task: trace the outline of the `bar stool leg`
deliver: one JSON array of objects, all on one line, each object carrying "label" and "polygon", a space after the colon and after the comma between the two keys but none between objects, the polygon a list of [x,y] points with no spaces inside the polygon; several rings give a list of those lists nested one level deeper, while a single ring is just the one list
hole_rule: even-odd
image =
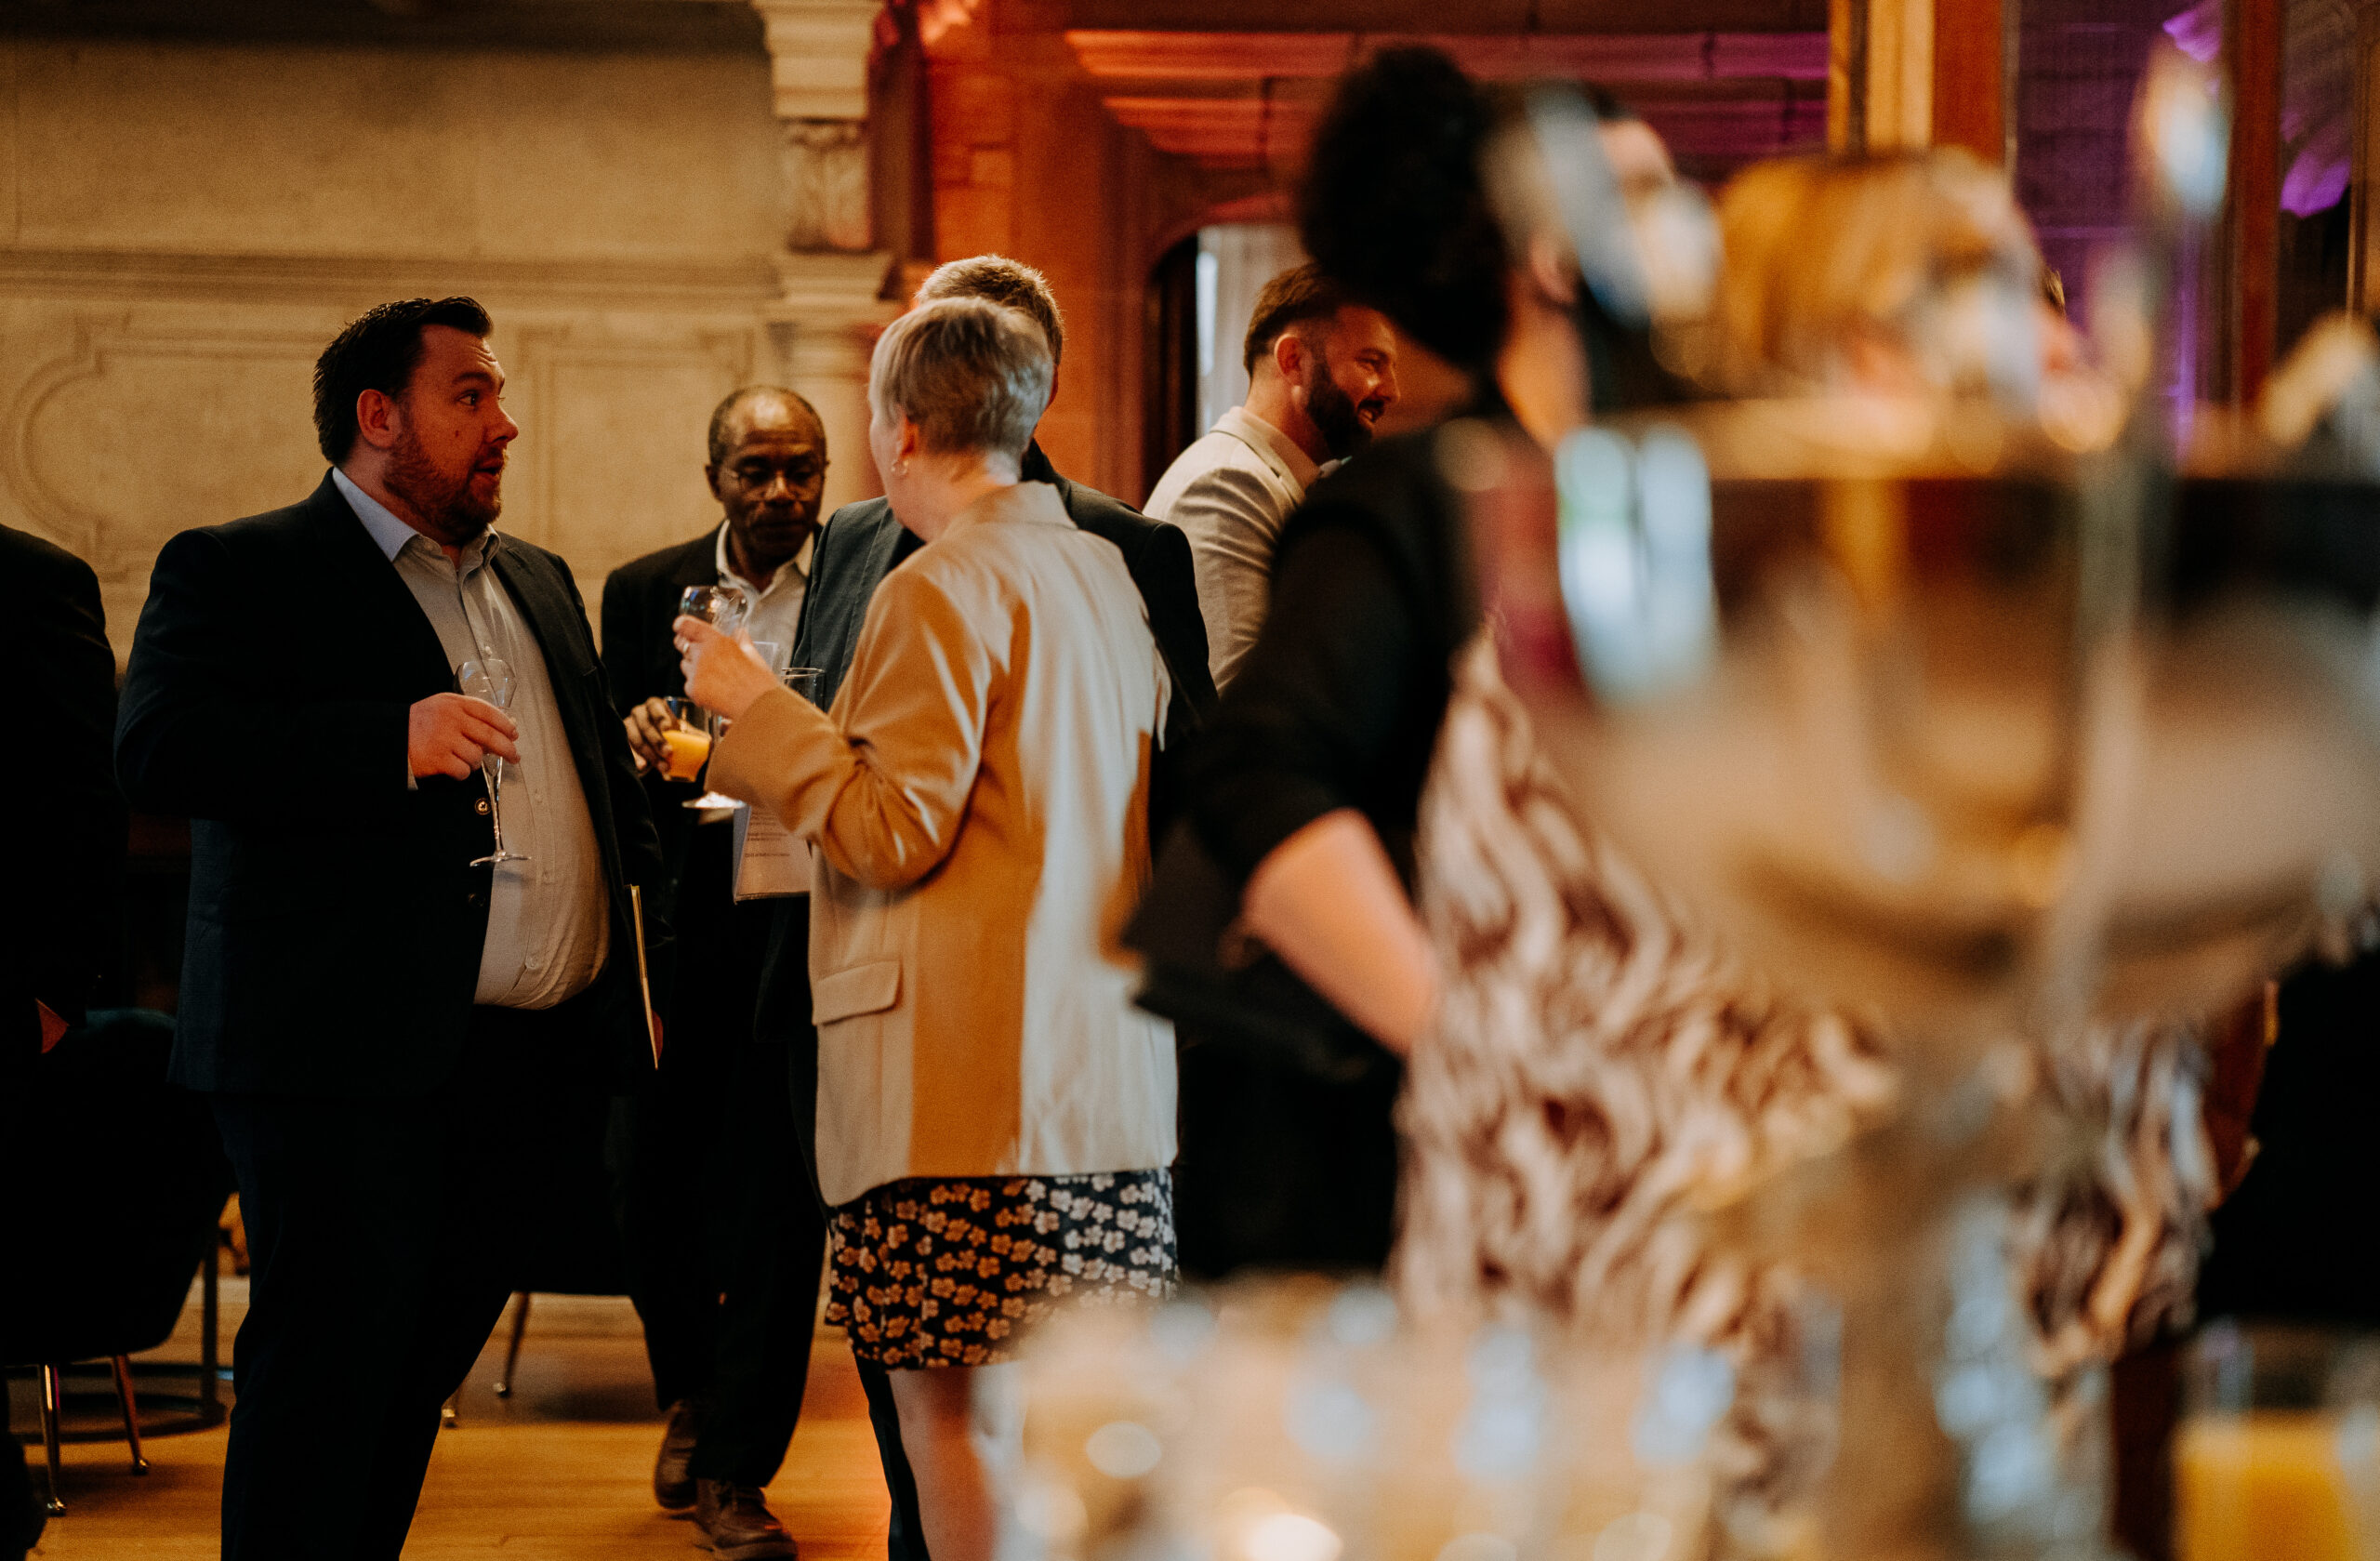
[{"label": "bar stool leg", "polygon": [[62,1366],[45,1365],[40,1369],[43,1393],[42,1423],[46,1463],[47,1484],[44,1510],[49,1516],[62,1515],[67,1510],[61,1497],[60,1444],[60,1418],[62,1411]]},{"label": "bar stool leg", "polygon": [[127,1440],[132,1457],[132,1471],[137,1476],[150,1474],[150,1464],[143,1455],[133,1381],[128,1357],[119,1355],[112,1358],[113,1374]]},{"label": "bar stool leg", "polygon": [[509,1338],[503,1374],[494,1384],[494,1390],[499,1398],[509,1398],[513,1387],[516,1370],[531,1304],[531,1293],[525,1290],[516,1293]]}]

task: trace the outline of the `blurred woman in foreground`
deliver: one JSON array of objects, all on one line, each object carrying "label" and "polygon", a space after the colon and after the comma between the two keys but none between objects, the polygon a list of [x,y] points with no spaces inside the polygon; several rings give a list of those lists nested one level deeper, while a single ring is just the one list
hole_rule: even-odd
[{"label": "blurred woman in foreground", "polygon": [[713,759],[712,784],[775,811],[816,852],[811,927],[812,991],[819,1036],[818,1169],[834,1242],[828,1318],[846,1327],[854,1352],[889,1369],[931,1551],[938,1561],[987,1561],[1004,1464],[1020,1451],[1012,1353],[1018,1335],[1064,1300],[1167,1294],[1177,1272],[1169,1164],[1174,1157],[1175,1074],[1170,1025],[1135,1008],[1115,938],[1146,876],[1149,763],[1170,692],[1138,593],[1116,549],[1076,529],[1051,486],[1018,482],[1019,462],[1051,390],[1052,363],[1038,325],[982,299],[925,304],[890,325],[873,354],[870,444],[897,516],[927,544],[879,587],[831,714],[782,689],[747,644],[682,617],[689,695],[734,722]]},{"label": "blurred woman in foreground", "polygon": [[[1527,712],[1503,681],[1501,656],[1534,653],[1488,634],[1461,657],[1420,824],[1421,906],[1439,959],[1440,1008],[1415,1056],[1400,1119],[1412,1148],[1397,1265],[1403,1293],[1421,1308],[1545,1316],[1606,1344],[1680,1340],[1720,1351],[1735,1363],[1737,1392],[1722,1424],[1717,1517],[1728,1550],[1760,1554],[1792,1540],[1781,1517],[1823,1468],[1828,1434],[1809,1414],[1794,1276],[1714,1249],[1694,1211],[1838,1144],[1892,1110],[1897,1070],[1877,1037],[1851,1019],[1792,999],[1681,923],[1661,892],[1600,834],[1539,749]],[[1713,361],[1745,392],[1804,398],[1800,428],[1854,449],[1897,421],[2030,414],[2048,341],[2036,310],[2039,258],[2003,183],[1963,153],[1764,164],[1743,174],[1720,203],[1725,248]],[[2178,1036],[2148,1025],[2096,1030],[2088,1055],[2051,1062],[2050,1082],[2073,1110],[2113,1110],[2107,1153],[2071,1184],[2034,1190],[2018,1232],[2029,1302],[2015,1345],[2051,1375],[2110,1355],[2186,1305],[2195,1244],[2212,1192]],[[1480,534],[1493,535],[1497,506],[1533,507],[1551,536],[1549,482],[1505,460],[1477,483]]]}]

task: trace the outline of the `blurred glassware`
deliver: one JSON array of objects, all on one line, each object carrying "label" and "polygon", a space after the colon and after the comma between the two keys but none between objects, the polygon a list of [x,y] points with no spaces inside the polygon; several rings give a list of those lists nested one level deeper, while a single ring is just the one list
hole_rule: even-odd
[{"label": "blurred glassware", "polygon": [[2331,1329],[2219,1322],[2207,1327],[2189,1345],[2183,1382],[2183,1417],[2174,1443],[2175,1553],[2178,1561],[2370,1561],[2380,1554],[2380,1341]]},{"label": "blurred glassware", "polygon": [[824,690],[825,669],[813,667],[786,668],[780,675],[780,681],[787,689],[814,706],[819,704],[818,696]]},{"label": "blurred glassware", "polygon": [[[1190,1554],[1236,1561],[1333,1561],[1342,1554],[1395,1561],[1683,1561],[1711,1550],[1710,1450],[1720,1424],[1745,1409],[1728,1359],[1692,1348],[1597,1351],[1508,1322],[1442,1328],[1418,1324],[1376,1283],[1280,1277],[1241,1280],[1159,1306],[1078,1308],[1054,1317],[1025,1347],[1027,1462],[1013,1509],[1033,1554],[1053,1559]],[[1805,1396],[1822,1401],[1831,1390],[1831,1357],[1822,1349],[1811,1362]]]}]

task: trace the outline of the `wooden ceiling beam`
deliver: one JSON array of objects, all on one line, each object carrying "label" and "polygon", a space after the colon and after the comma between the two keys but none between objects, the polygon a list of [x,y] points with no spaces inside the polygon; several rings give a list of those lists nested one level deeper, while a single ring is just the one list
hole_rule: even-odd
[{"label": "wooden ceiling beam", "polygon": [[1252,81],[1334,76],[1374,51],[1399,44],[1421,44],[1444,49],[1470,73],[1493,80],[1551,74],[1589,79],[1617,87],[1633,84],[1764,78],[1823,81],[1827,67],[1827,35],[1822,32],[1756,33],[1707,32],[1624,34],[1507,35],[1074,30],[1064,35],[1087,73],[1101,79]]}]

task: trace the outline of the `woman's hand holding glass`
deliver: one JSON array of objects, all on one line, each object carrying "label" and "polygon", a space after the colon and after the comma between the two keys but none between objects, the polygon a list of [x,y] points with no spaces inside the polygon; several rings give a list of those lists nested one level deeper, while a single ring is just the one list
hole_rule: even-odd
[{"label": "woman's hand holding glass", "polygon": [[726,721],[737,721],[762,694],[779,685],[777,676],[746,634],[730,635],[698,618],[681,616],[672,628],[684,649],[681,663],[688,696]]}]

